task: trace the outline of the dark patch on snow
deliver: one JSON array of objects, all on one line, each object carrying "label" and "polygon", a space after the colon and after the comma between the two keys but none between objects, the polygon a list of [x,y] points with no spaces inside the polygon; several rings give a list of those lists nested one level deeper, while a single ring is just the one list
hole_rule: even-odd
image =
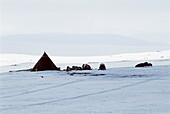
[{"label": "dark patch on snow", "polygon": [[85,72],[72,72],[74,73],[69,73],[71,76],[76,75],[91,76],[103,76],[107,74],[96,74]]}]

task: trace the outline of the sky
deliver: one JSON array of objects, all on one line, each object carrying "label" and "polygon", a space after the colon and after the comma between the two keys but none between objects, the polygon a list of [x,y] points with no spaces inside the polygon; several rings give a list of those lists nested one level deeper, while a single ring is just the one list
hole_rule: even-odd
[{"label": "sky", "polygon": [[[33,54],[38,54],[44,51],[47,51],[55,55],[70,55],[68,56],[77,55],[105,55],[122,53],[141,52],[163,50],[169,50],[170,46],[168,46],[170,42],[170,0],[0,0],[0,53],[10,53]],[[108,43],[104,43],[108,35],[112,39],[108,39]],[[42,42],[38,42],[43,38],[45,40]],[[87,41],[92,41],[92,43],[87,43]],[[144,42],[147,42],[147,46],[146,46]],[[62,42],[58,42],[59,39]],[[68,40],[68,43],[64,42]],[[133,45],[130,43],[133,42]],[[136,38],[137,40],[133,39]]]},{"label": "sky", "polygon": [[6,35],[27,34],[50,33],[60,33],[83,34],[116,34],[128,36],[133,36],[133,37],[137,36],[151,34],[149,35],[156,34],[169,34],[170,26],[170,0],[0,0],[1,7],[0,22],[0,30],[2,36]]}]

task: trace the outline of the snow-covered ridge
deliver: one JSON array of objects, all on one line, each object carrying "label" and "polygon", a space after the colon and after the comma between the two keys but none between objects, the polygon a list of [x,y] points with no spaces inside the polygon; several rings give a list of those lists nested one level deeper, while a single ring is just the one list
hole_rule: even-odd
[{"label": "snow-covered ridge", "polygon": [[[65,63],[85,63],[102,62],[109,62],[132,61],[142,61],[159,60],[170,60],[170,50],[166,51],[162,51],[152,52],[138,53],[134,53],[120,54],[116,55],[98,56],[90,56],[74,57],[56,56],[51,56],[49,55],[52,60],[56,63],[58,64]],[[14,54],[0,54],[0,66],[5,66],[15,64],[26,63],[30,62],[34,62],[38,61],[38,60],[41,56],[42,55],[36,56],[32,55]]]}]

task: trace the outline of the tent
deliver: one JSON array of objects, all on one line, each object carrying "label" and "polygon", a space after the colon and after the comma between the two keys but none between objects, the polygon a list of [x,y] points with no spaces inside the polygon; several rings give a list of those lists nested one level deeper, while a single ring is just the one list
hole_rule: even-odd
[{"label": "tent", "polygon": [[45,51],[43,55],[31,70],[32,71],[38,71],[51,70],[60,70],[60,68],[56,67],[56,66],[48,56],[46,53]]}]

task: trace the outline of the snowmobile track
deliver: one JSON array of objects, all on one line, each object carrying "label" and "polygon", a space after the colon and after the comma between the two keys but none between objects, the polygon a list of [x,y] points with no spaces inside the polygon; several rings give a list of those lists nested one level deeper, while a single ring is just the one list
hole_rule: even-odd
[{"label": "snowmobile track", "polygon": [[111,89],[106,90],[93,93],[89,93],[81,95],[80,95],[73,97],[65,98],[61,99],[57,99],[49,101],[48,101],[37,103],[25,105],[12,107],[5,108],[1,108],[0,110],[4,110],[17,109],[29,107],[39,106],[42,105],[47,105],[45,104],[60,102],[65,101],[74,100],[85,97],[89,97],[90,96],[102,94],[110,92],[119,90],[127,88],[133,87],[137,85],[139,85],[153,81],[157,80],[158,79],[160,78],[155,78],[153,79],[149,79],[142,81],[127,85]]},{"label": "snowmobile track", "polygon": [[83,80],[78,80],[66,83],[54,86],[44,88],[30,91],[20,93],[12,95],[11,95],[0,97],[1,99],[8,98],[17,97],[23,95],[34,93],[47,90],[56,88],[68,85],[76,83],[87,80],[85,79]]}]

